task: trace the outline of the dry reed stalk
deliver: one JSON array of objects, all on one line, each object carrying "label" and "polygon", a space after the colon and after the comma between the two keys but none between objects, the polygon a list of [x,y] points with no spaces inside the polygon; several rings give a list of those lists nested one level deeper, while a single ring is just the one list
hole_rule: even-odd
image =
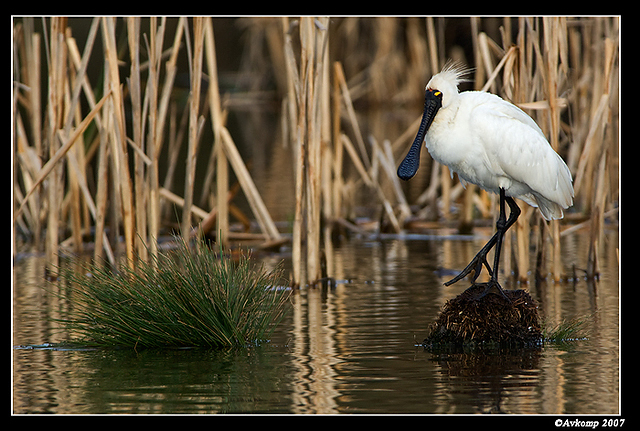
[{"label": "dry reed stalk", "polygon": [[288,18],[282,17],[282,28],[284,39],[284,47],[287,75],[287,109],[289,116],[291,138],[293,142],[295,189],[295,203],[292,238],[292,285],[299,287],[302,280],[302,242],[303,231],[302,227],[303,219],[303,188],[304,180],[303,175],[305,155],[305,148],[302,144],[304,130],[298,120],[304,107],[302,101],[302,94],[298,69],[292,45],[292,34],[293,26],[289,24]]},{"label": "dry reed stalk", "polygon": [[200,100],[200,94],[202,78],[202,68],[204,37],[203,18],[199,17],[193,18],[194,28],[193,40],[194,45],[190,78],[191,80],[189,128],[189,134],[187,156],[187,167],[184,194],[185,203],[183,209],[181,228],[181,234],[184,241],[188,242],[190,236],[191,226],[191,220],[190,213],[193,202],[193,191],[195,179],[196,159],[198,144],[198,128]]},{"label": "dry reed stalk", "polygon": [[[83,192],[86,190],[86,180],[84,176],[84,170],[80,169],[79,165],[84,166],[84,143],[81,135],[78,140],[78,145],[74,146],[73,150],[69,151],[66,155],[68,167],[67,169],[68,191],[63,204],[63,212],[66,204],[69,214],[71,233],[71,239],[73,244],[73,248],[76,253],[81,253],[83,250],[83,244],[82,237],[83,233],[82,224],[83,212],[86,212],[87,201],[82,199],[82,195],[87,195]],[[78,119],[78,123],[81,122],[79,109],[75,109]],[[67,219],[63,214],[62,220]]]},{"label": "dry reed stalk", "polygon": [[[109,195],[109,172],[114,170],[113,162],[110,162],[110,148],[109,141],[112,118],[108,109],[108,103],[103,109],[102,116],[103,120],[98,128],[99,141],[98,170],[96,178],[97,185],[96,198],[96,214],[94,261],[98,262],[102,262],[102,257],[103,247],[110,250],[109,238],[106,234],[105,229],[107,214],[107,203]],[[103,79],[105,89],[108,84],[108,73],[105,73]],[[113,202],[113,207],[117,207],[117,202]],[[109,259],[113,259],[112,252]],[[112,184],[111,189],[114,189]]]},{"label": "dry reed stalk", "polygon": [[319,187],[321,171],[320,160],[321,143],[319,139],[318,109],[317,100],[320,93],[320,84],[317,79],[320,69],[316,59],[317,53],[316,24],[313,17],[301,17],[300,22],[301,60],[302,81],[306,86],[305,102],[307,106],[305,119],[307,154],[305,176],[305,188],[307,216],[307,253],[306,272],[307,280],[312,283],[321,278],[320,265],[320,192]]},{"label": "dry reed stalk", "polygon": [[[172,47],[170,49],[170,54],[169,59],[165,64],[165,77],[158,107],[155,134],[157,142],[155,146],[158,155],[163,147],[163,133],[165,126],[169,105],[170,97],[172,92],[177,69],[177,61],[181,42],[185,26],[187,25],[186,18],[181,17],[178,22]],[[156,85],[159,85],[159,81],[155,79]]]},{"label": "dry reed stalk", "polygon": [[587,258],[587,269],[586,274],[588,278],[593,278],[599,275],[598,255],[597,251],[599,246],[602,229],[604,206],[604,200],[606,196],[605,187],[606,152],[601,159],[598,171],[595,194],[593,200],[590,235],[589,248]]},{"label": "dry reed stalk", "polygon": [[[18,177],[17,173],[20,171],[20,176],[26,190],[31,190],[33,187],[33,179],[41,168],[41,162],[39,157],[35,153],[34,148],[30,147],[27,138],[27,133],[19,113],[16,113],[16,149],[18,158],[13,160],[17,160],[17,167],[21,169],[15,169],[16,177],[13,181],[17,182]],[[22,224],[22,217],[27,225],[25,231],[31,230],[32,234],[40,232],[40,226],[39,207],[40,197],[38,193],[32,194],[29,198],[25,198],[17,184],[14,185],[15,202],[26,202],[28,206],[24,208],[23,213],[18,215],[14,222]],[[38,244],[39,240],[34,240]]]},{"label": "dry reed stalk", "polygon": [[[185,207],[185,200],[162,186],[159,190],[159,195],[164,198],[180,207],[184,209]],[[192,204],[189,210],[191,214],[198,217],[204,220],[210,215],[206,211]]]},{"label": "dry reed stalk", "polygon": [[410,100],[415,99],[420,100],[420,90],[424,87],[428,63],[427,59],[428,55],[427,43],[420,30],[422,25],[421,20],[417,17],[409,19],[407,25],[406,36],[408,43],[409,55],[407,68],[404,72],[406,76],[406,94],[405,99]]},{"label": "dry reed stalk", "polygon": [[141,85],[139,50],[140,40],[140,17],[131,17],[126,19],[127,27],[128,45],[131,63],[130,68],[130,73],[127,84],[129,96],[131,100],[133,131],[132,147],[139,150],[134,152],[134,200],[136,231],[135,243],[139,258],[146,262],[148,257],[146,244],[147,232],[147,213],[141,209],[147,208],[146,195],[145,170],[143,156],[145,151],[143,137],[143,129]]},{"label": "dry reed stalk", "polygon": [[30,30],[25,33],[24,39],[26,47],[25,58],[26,56],[26,69],[23,74],[27,80],[26,84],[30,89],[28,96],[29,117],[31,126],[33,145],[37,154],[41,154],[42,148],[41,93],[41,39],[39,34],[33,33],[33,19],[26,20],[32,25],[27,26]]},{"label": "dry reed stalk", "polygon": [[271,239],[278,240],[282,238],[262,199],[242,159],[232,138],[225,126],[220,129],[221,135],[221,140],[226,156],[234,171],[249,203],[260,227],[262,232]]},{"label": "dry reed stalk", "polygon": [[[588,175],[595,171],[595,165],[599,160],[603,151],[604,133],[605,125],[608,119],[608,113],[611,94],[604,92],[599,97],[594,97],[594,103],[592,104],[595,108],[589,122],[590,126],[578,164],[577,171],[574,182],[576,195],[585,187],[588,193],[593,187],[594,176]],[[611,64],[615,59],[615,49],[610,48],[608,57],[606,63]],[[610,76],[606,76],[598,81],[604,81],[608,83]],[[612,67],[607,68],[609,74],[611,73]],[[589,186],[585,186],[586,181]]]},{"label": "dry reed stalk", "polygon": [[304,86],[304,93],[305,115],[299,118],[306,130],[304,144],[306,148],[305,170],[303,174],[305,181],[304,197],[306,201],[306,276],[307,282],[313,283],[321,277],[320,268],[320,210],[319,177],[321,172],[319,161],[320,144],[318,133],[316,96],[320,91],[316,73],[318,66],[316,59],[316,30],[313,17],[304,17],[300,19],[301,70],[301,81]]},{"label": "dry reed stalk", "polygon": [[340,138],[343,148],[346,149],[347,153],[350,157],[353,163],[356,170],[359,174],[365,185],[369,187],[374,187],[374,182],[370,176],[359,156],[355,147],[351,141],[343,132],[340,136]]},{"label": "dry reed stalk", "polygon": [[[512,241],[508,242],[511,248],[515,246],[515,256],[514,262],[511,266],[505,265],[504,268],[515,270],[517,281],[521,283],[528,282],[530,246],[530,223],[531,215],[534,211],[533,207],[518,205],[522,208],[522,212],[516,223],[515,235],[512,234]],[[519,106],[526,101],[525,87],[522,83],[522,77],[524,74],[522,71],[524,52],[524,28],[522,27],[518,33],[517,40],[519,43],[510,47],[507,54],[510,54],[510,58],[504,63],[504,73],[503,80],[505,93],[510,94],[512,98],[511,101]],[[514,246],[513,239],[515,239],[515,244]]]},{"label": "dry reed stalk", "polygon": [[[218,208],[216,205],[207,215],[207,217],[203,219],[199,226],[198,230],[192,230],[192,237],[199,233],[203,233],[205,234],[212,231],[215,231],[218,214]],[[245,225],[246,229],[249,229],[251,224],[247,217],[234,205],[230,203],[237,193],[239,189],[239,183],[236,183],[232,189],[228,193],[226,198],[228,210],[231,213]],[[262,238],[268,237],[262,233],[258,235]],[[228,232],[228,237],[232,233]]]},{"label": "dry reed stalk", "polygon": [[[167,160],[169,161],[176,160],[179,156],[187,127],[189,105],[185,104],[178,124],[177,104],[175,102],[171,104],[171,114],[169,124],[169,140],[167,154]],[[169,163],[165,175],[163,182],[163,187],[166,189],[171,189],[175,175],[176,163]],[[165,216],[170,216],[171,210],[168,206],[164,208],[166,213]]]},{"label": "dry reed stalk", "polygon": [[[393,206],[389,200],[386,197],[379,182],[373,179],[370,173],[365,168],[353,144],[346,134],[341,134],[341,139],[343,147],[345,148],[365,185],[374,189],[393,228],[398,233],[403,229],[395,214]],[[376,158],[374,162],[378,163],[378,158]]]},{"label": "dry reed stalk", "polygon": [[[54,157],[60,145],[56,137],[56,130],[62,127],[64,105],[63,101],[66,76],[65,72],[66,60],[66,46],[64,42],[64,29],[67,20],[63,18],[51,18],[51,25],[49,67],[48,87],[49,91],[47,105],[47,130],[46,141],[50,158]],[[47,262],[55,266],[58,262],[57,252],[59,240],[60,208],[54,203],[62,201],[62,178],[63,170],[61,165],[53,164],[51,168],[53,172],[48,180],[47,196],[49,207],[47,215],[47,228],[45,242],[45,250]]]},{"label": "dry reed stalk", "polygon": [[[394,193],[400,209],[400,218],[393,218],[392,223],[397,232],[400,232],[406,218],[411,215],[411,210],[408,204],[396,172],[395,160],[393,158],[391,151],[391,146],[388,140],[383,141],[383,149],[372,135],[370,140],[372,144],[376,158],[380,164],[388,179],[392,184]],[[380,181],[377,181],[380,196],[385,196],[380,186]],[[384,197],[384,207],[391,206],[389,200]]]},{"label": "dry reed stalk", "polygon": [[438,57],[438,46],[436,36],[435,25],[432,17],[426,17],[425,20],[427,32],[429,59],[430,70],[432,74],[438,73],[440,71]]},{"label": "dry reed stalk", "polygon": [[[318,154],[321,188],[318,198],[318,211],[325,222],[323,231],[324,245],[324,252],[320,247],[321,277],[335,274],[332,243],[333,231],[333,224],[327,221],[332,219],[335,211],[333,206],[332,191],[335,187],[335,179],[332,174],[334,157],[334,151],[332,143],[333,133],[331,106],[331,96],[332,92],[331,79],[331,71],[328,53],[329,39],[329,17],[318,19],[317,25],[322,32],[316,35],[317,42],[320,46],[318,75],[319,89],[317,93],[317,105],[319,122],[318,135],[320,150]],[[319,221],[319,231],[323,222]],[[324,259],[324,270],[322,263]]]},{"label": "dry reed stalk", "polygon": [[[83,231],[89,231],[89,211],[95,220],[95,207],[88,189],[85,168],[86,162],[85,145],[82,141],[71,151],[66,154],[73,169],[69,170],[70,203],[72,207],[72,225],[73,241],[76,252],[82,252],[82,237]],[[79,100],[80,94],[87,81],[86,76],[87,67],[99,26],[99,21],[95,18],[91,25],[81,59],[75,40],[71,35],[71,29],[67,29],[67,35],[66,40],[68,56],[70,65],[69,69],[73,83],[71,95],[65,94],[66,103],[69,106],[63,132],[66,137],[70,136],[73,119],[77,125],[82,122]],[[81,225],[81,218],[84,218],[85,230]],[[84,201],[80,196],[81,188]],[[96,124],[100,123],[96,115]]]},{"label": "dry reed stalk", "polygon": [[[560,112],[558,108],[557,98],[558,88],[558,69],[560,33],[560,18],[552,17],[543,17],[544,47],[545,64],[547,68],[543,76],[546,76],[546,98],[549,104],[549,116],[550,120],[549,133],[549,142],[554,150],[558,150]],[[561,276],[562,268],[560,249],[559,222],[553,219],[550,223],[552,238],[552,274],[555,281],[559,281]]]},{"label": "dry reed stalk", "polygon": [[[605,38],[604,43],[604,72],[602,76],[601,90],[603,94],[596,110],[596,115],[602,110],[603,123],[598,138],[593,137],[596,133],[592,127],[587,138],[598,139],[599,144],[594,145],[590,155],[592,168],[595,175],[593,179],[593,196],[591,200],[591,222],[590,241],[587,264],[587,276],[591,278],[597,277],[599,271],[597,257],[597,252],[603,236],[604,215],[607,195],[612,192],[611,187],[608,183],[609,176],[606,171],[609,166],[607,161],[612,150],[612,145],[607,146],[605,139],[605,126],[609,121],[609,103],[604,103],[604,101],[610,102],[612,74],[614,68],[617,45],[611,38]],[[587,148],[587,143],[585,143],[585,151]],[[594,166],[598,164],[597,170]]]},{"label": "dry reed stalk", "polygon": [[332,114],[332,141],[334,146],[333,169],[333,187],[332,204],[333,212],[332,216],[335,218],[342,217],[343,181],[343,146],[340,137],[340,124],[341,112],[340,83],[337,77],[338,73],[342,73],[342,78],[344,81],[344,75],[341,63],[337,61],[333,65],[333,75]]},{"label": "dry reed stalk", "polygon": [[95,237],[94,262],[102,262],[102,256],[103,246],[111,264],[115,264],[115,260],[105,230],[105,221],[108,192],[107,188],[108,184],[109,147],[107,143],[107,133],[105,128],[101,127],[99,131],[100,141],[98,164],[98,170],[96,180],[97,184],[96,201]]},{"label": "dry reed stalk", "polygon": [[18,209],[14,214],[14,220],[19,216],[32,193],[36,191],[38,186],[46,179],[59,162],[65,155],[85,130],[105,103],[111,96],[111,92],[108,92],[96,105],[83,120],[62,146],[58,149],[37,174],[37,177],[32,186],[23,199]]},{"label": "dry reed stalk", "polygon": [[[327,67],[323,67],[323,62],[326,56],[329,20],[325,18],[302,17],[299,21],[300,53],[300,67],[298,68],[293,50],[289,24],[287,19],[283,19],[284,47],[288,77],[288,90],[290,117],[292,124],[295,163],[294,170],[296,181],[296,204],[293,229],[293,285],[312,283],[321,278],[320,252],[321,248],[320,236],[322,167],[321,163],[322,151],[322,140],[329,129],[330,119],[322,100],[327,100],[330,89],[324,75],[328,73]],[[306,239],[306,256],[303,260],[303,243]]]},{"label": "dry reed stalk", "polygon": [[348,117],[355,135],[361,157],[364,165],[367,170],[371,168],[371,162],[368,154],[367,153],[363,137],[356,115],[351,95],[341,66],[336,71],[337,73],[336,78],[339,82],[341,90],[341,94],[343,98],[347,112]]},{"label": "dry reed stalk", "polygon": [[148,235],[147,244],[151,257],[150,261],[155,264],[158,251],[158,245],[157,241],[159,234],[160,226],[159,182],[158,161],[162,140],[162,129],[158,129],[159,116],[158,93],[161,61],[162,43],[166,26],[166,18],[163,18],[158,28],[156,19],[152,17],[150,28],[150,41],[147,47],[149,57],[148,64],[148,80],[145,93],[145,105],[148,110],[148,132],[146,143],[147,156],[151,162],[148,166],[145,179],[148,199],[147,219],[148,227]]},{"label": "dry reed stalk", "polygon": [[[346,135],[342,134],[339,139],[340,157],[340,165],[342,162],[342,148],[346,149],[357,171],[364,182],[369,187],[374,188],[393,227],[396,232],[401,232],[402,225],[395,215],[392,204],[386,197],[377,178],[373,178],[373,174],[377,171],[376,166],[377,163],[382,163],[386,173],[390,173],[390,169],[395,172],[395,167],[390,166],[395,164],[394,160],[389,161],[376,142],[374,145],[374,151],[379,150],[375,158],[369,162],[369,167],[367,168],[366,163],[369,157],[363,146],[359,145],[360,151],[360,156],[351,141]],[[334,68],[334,80],[336,87],[335,93],[338,94],[338,87],[347,108],[348,115],[357,139],[362,139],[362,135],[359,129],[352,103],[352,99],[345,78],[341,63],[335,63]],[[402,205],[404,193],[402,192],[395,173],[391,180],[394,185],[394,191],[398,197],[398,201],[401,203],[403,220],[410,215],[410,210],[407,212],[408,205]],[[336,214],[336,217],[342,217],[342,214]],[[391,144],[388,151],[392,152]]]},{"label": "dry reed stalk", "polygon": [[[61,211],[60,217],[62,221],[69,219],[71,231],[71,242],[73,243],[74,251],[80,253],[82,249],[81,203],[79,187],[79,177],[83,174],[75,170],[67,170],[68,191],[60,207]],[[64,134],[68,135],[74,118],[78,117],[78,123],[82,120],[79,119],[80,111],[73,106],[69,92],[69,82],[75,78],[72,71],[67,78],[64,94],[64,102],[66,107],[66,120],[64,123]],[[79,143],[73,148],[83,160],[84,158],[80,153],[84,153],[84,145],[82,135],[78,139]],[[66,152],[67,163],[71,163],[76,162],[73,151]],[[65,40],[69,38],[69,28],[65,29]],[[60,244],[64,244],[63,240]]]},{"label": "dry reed stalk", "polygon": [[103,41],[105,52],[105,67],[109,73],[109,80],[108,87],[112,96],[111,112],[114,118],[114,123],[111,153],[114,159],[114,167],[116,175],[116,186],[119,192],[122,213],[127,260],[133,265],[135,257],[135,210],[128,161],[126,137],[126,128],[124,116],[124,107],[122,89],[119,76],[115,31],[115,18],[104,17],[102,22],[103,36]]},{"label": "dry reed stalk", "polygon": [[[13,95],[13,114],[16,121],[17,154],[19,163],[16,168],[23,167],[15,170],[16,176],[14,180],[18,178],[18,170],[27,190],[31,188],[32,180],[36,173],[41,167],[42,146],[41,93],[41,66],[40,62],[41,46],[40,34],[34,33],[33,24],[33,18],[25,18],[22,25],[17,24],[14,29],[14,79],[22,80],[27,91],[23,101],[21,102],[20,85],[15,85]],[[29,214],[26,220],[33,237],[36,248],[40,249],[40,243],[42,227],[40,212],[42,198],[41,194],[34,194],[29,200]],[[32,145],[29,145],[27,133],[18,107],[20,103],[26,110],[26,119],[30,127]],[[16,184],[14,188],[17,197],[22,194]],[[20,217],[17,222],[21,222]]]},{"label": "dry reed stalk", "polygon": [[214,139],[212,157],[216,157],[216,208],[217,212],[216,221],[216,236],[219,244],[226,244],[229,232],[228,199],[229,190],[228,167],[228,162],[221,141],[221,130],[224,125],[219,90],[216,56],[214,34],[211,18],[208,18],[205,23],[205,47],[209,81],[208,92],[211,118],[214,134]]}]

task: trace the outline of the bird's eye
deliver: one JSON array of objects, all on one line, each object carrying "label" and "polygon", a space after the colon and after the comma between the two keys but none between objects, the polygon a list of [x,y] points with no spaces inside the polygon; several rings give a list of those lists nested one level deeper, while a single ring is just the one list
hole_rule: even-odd
[{"label": "bird's eye", "polygon": [[441,93],[439,90],[429,87],[428,86],[427,91],[432,92],[434,96],[439,97],[442,95],[442,91]]}]

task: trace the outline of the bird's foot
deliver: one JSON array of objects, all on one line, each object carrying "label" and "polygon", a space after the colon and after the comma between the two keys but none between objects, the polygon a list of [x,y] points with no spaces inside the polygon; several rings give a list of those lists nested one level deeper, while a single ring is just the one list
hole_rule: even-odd
[{"label": "bird's foot", "polygon": [[486,254],[481,250],[466,267],[457,276],[450,280],[444,283],[445,286],[449,286],[459,281],[465,277],[473,271],[474,273],[472,280],[472,285],[475,285],[475,281],[478,277],[482,269],[482,265],[485,265],[488,271],[490,276],[492,276],[493,272],[488,263],[486,258]]},{"label": "bird's foot", "polygon": [[[500,285],[496,280],[490,280],[489,282],[483,283],[475,283],[468,289],[474,289],[473,295],[473,299],[477,301],[485,297],[486,295],[491,294],[497,295],[502,297],[509,302],[512,302],[505,293],[504,289]],[[480,293],[474,292],[480,290],[481,287],[485,287]]]}]

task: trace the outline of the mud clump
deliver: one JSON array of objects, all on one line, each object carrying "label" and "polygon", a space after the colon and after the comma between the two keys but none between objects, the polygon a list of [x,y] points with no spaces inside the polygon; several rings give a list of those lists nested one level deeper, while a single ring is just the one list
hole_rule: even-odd
[{"label": "mud clump", "polygon": [[428,336],[422,343],[425,348],[460,348],[488,346],[504,348],[509,347],[521,348],[539,346],[542,342],[542,333],[537,303],[525,290],[503,290],[507,298],[500,294],[492,292],[480,297],[486,288],[485,284],[479,283],[472,286],[446,303],[436,321],[431,325]]}]

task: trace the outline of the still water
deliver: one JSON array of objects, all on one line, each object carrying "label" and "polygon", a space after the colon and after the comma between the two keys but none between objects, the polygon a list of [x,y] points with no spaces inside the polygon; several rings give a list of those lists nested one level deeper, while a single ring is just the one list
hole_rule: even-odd
[{"label": "still water", "polygon": [[[13,346],[42,346],[29,349],[13,348],[13,391],[12,406],[14,414],[41,413],[59,414],[112,413],[163,414],[238,413],[417,413],[440,414],[498,413],[529,414],[619,414],[619,267],[616,255],[618,231],[608,231],[600,253],[601,279],[595,282],[529,284],[525,286],[540,303],[541,312],[552,326],[564,319],[590,315],[587,339],[535,350],[513,351],[502,354],[432,354],[419,346],[443,304],[466,288],[463,282],[445,288],[437,268],[461,269],[481,246],[487,237],[350,240],[335,249],[335,273],[340,282],[333,288],[305,288],[293,296],[290,311],[269,342],[257,347],[231,350],[102,350],[52,349],[42,344],[66,340],[48,319],[64,306],[42,289],[42,261],[36,257],[20,259],[14,267]],[[563,264],[568,273],[571,267],[585,268],[587,234],[575,233],[563,238]],[[285,254],[268,256],[267,264],[289,257]]]}]

